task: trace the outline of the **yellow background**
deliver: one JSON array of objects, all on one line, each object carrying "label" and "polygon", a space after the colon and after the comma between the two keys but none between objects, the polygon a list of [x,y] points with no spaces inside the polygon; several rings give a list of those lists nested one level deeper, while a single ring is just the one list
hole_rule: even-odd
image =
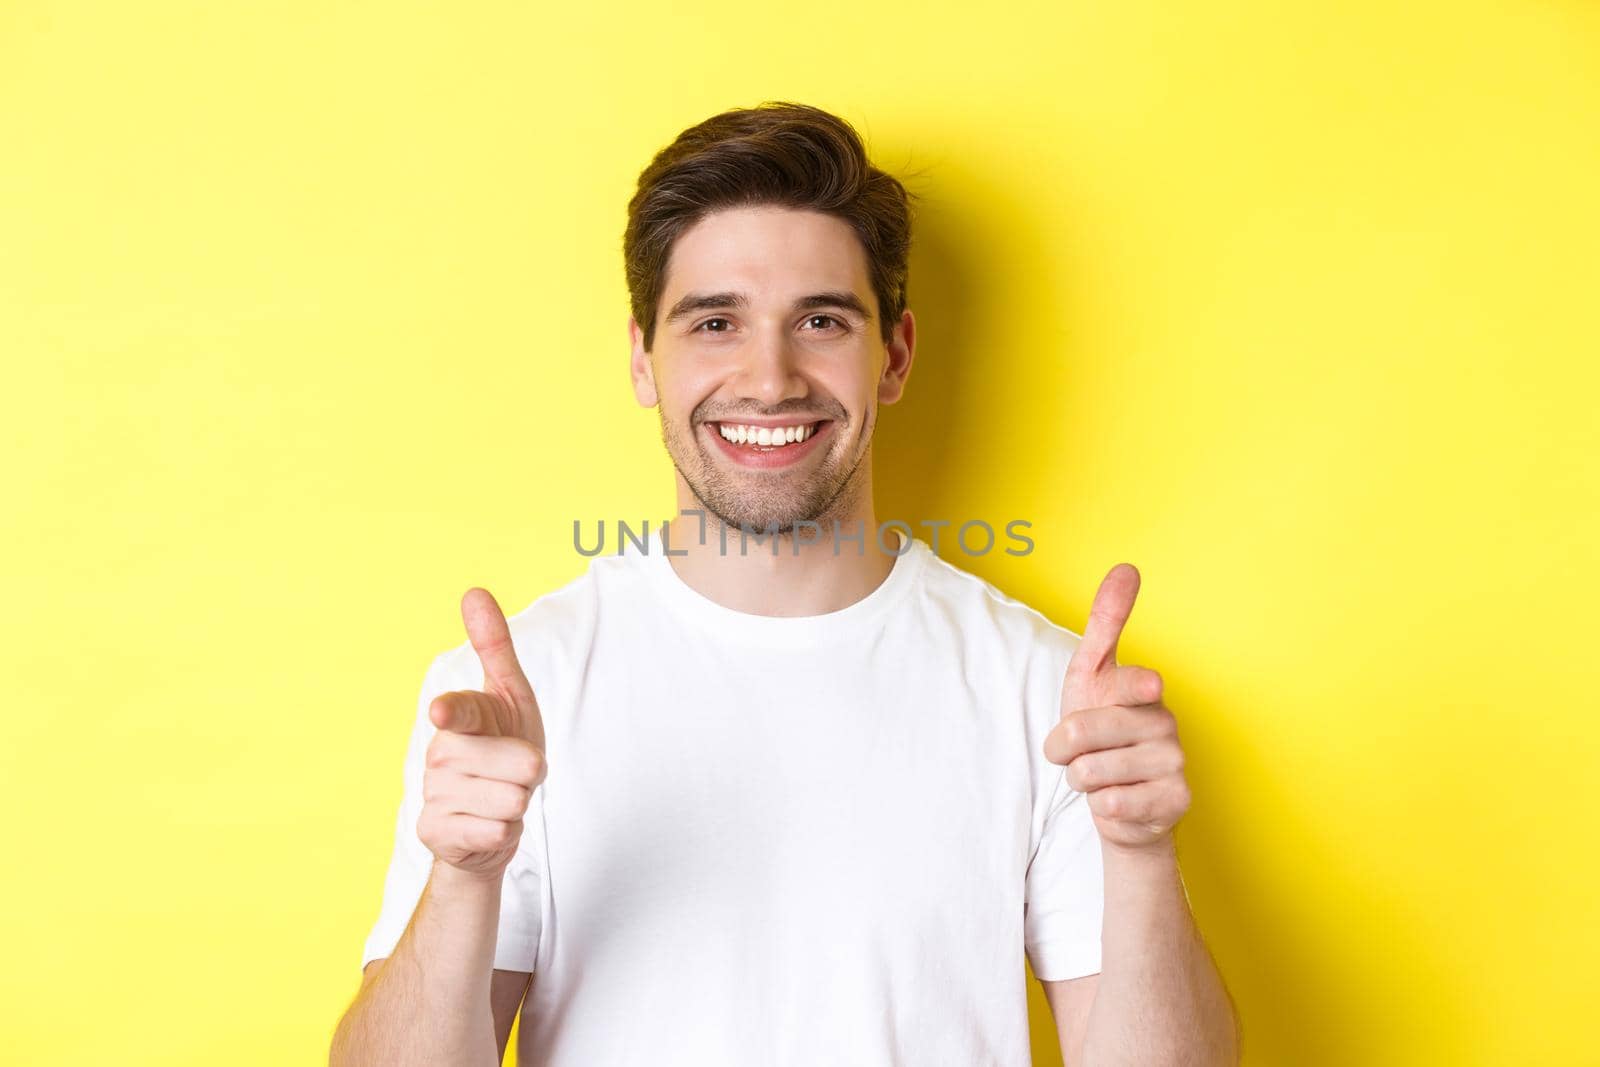
[{"label": "yellow background", "polygon": [[[1029,558],[948,556],[1076,630],[1104,570],[1127,558],[1145,578],[1122,658],[1163,670],[1190,755],[1195,804],[1178,837],[1194,906],[1244,1015],[1249,1065],[1595,1064],[1596,576],[1600,206],[1600,9],[1587,2],[1283,4],[783,5],[0,4],[0,342],[5,381],[3,674],[8,686],[0,776],[6,859],[0,911],[0,1050],[16,1064],[322,1063],[376,910],[418,684],[433,653],[462,640],[459,594],[481,582],[511,611],[580,573],[571,520],[663,518],[673,502],[656,420],[629,392],[620,237],[636,173],[680,129],[728,106],[792,98],[838,111],[923,198],[910,278],[921,338],[908,396],[881,428],[879,517],[1031,519],[1038,548]],[[1037,1062],[1059,1061],[1038,988],[1032,994]]]}]

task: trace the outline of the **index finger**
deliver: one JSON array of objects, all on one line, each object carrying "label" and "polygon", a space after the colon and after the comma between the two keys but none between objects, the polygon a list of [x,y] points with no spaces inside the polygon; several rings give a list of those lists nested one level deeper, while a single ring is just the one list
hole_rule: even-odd
[{"label": "index finger", "polygon": [[481,692],[463,690],[443,693],[433,699],[429,707],[429,719],[437,729],[465,735],[500,736],[506,732],[501,723],[502,716],[496,714],[494,699]]}]

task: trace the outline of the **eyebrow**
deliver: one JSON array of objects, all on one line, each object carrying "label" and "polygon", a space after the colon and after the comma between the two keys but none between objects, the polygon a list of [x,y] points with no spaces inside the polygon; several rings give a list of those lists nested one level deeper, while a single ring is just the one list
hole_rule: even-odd
[{"label": "eyebrow", "polygon": [[[669,324],[698,311],[729,308],[742,309],[749,304],[743,294],[730,291],[711,293],[689,293],[676,302],[662,321]],[[849,310],[869,322],[872,314],[855,294],[847,290],[828,290],[801,297],[794,302],[792,309],[797,311],[819,308],[837,308]]]}]

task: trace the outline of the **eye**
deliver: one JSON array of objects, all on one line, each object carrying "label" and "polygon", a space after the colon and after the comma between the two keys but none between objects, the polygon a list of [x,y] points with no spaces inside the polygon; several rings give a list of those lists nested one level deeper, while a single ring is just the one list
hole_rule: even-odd
[{"label": "eye", "polygon": [[844,322],[835,316],[827,314],[816,314],[807,318],[806,323],[813,323],[819,320],[842,328],[846,328]]},{"label": "eye", "polygon": [[703,321],[696,326],[694,332],[706,332],[715,333],[728,331],[721,329],[707,330],[703,329],[713,323],[719,323],[728,324],[729,320],[723,318],[715,317]]}]

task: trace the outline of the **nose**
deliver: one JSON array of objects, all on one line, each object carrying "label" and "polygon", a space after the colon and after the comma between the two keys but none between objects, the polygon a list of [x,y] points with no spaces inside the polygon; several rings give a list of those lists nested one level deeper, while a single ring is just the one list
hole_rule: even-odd
[{"label": "nose", "polygon": [[754,401],[766,407],[774,406],[789,398],[802,398],[808,394],[807,384],[799,372],[798,357],[784,332],[778,330],[760,335],[741,347],[738,369],[731,386],[739,398]]}]

